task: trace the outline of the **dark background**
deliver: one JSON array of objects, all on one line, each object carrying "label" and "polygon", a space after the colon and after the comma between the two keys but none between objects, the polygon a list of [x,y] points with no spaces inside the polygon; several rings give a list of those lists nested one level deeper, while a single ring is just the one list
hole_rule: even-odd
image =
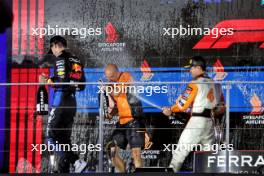
[{"label": "dark background", "polygon": [[[184,26],[190,25],[191,27],[212,28],[221,21],[232,19],[260,19],[264,17],[264,10],[259,0],[232,0],[211,1],[211,3],[202,0],[195,2],[191,0],[179,1],[181,0],[132,0],[77,0],[73,1],[67,0],[45,0],[45,27],[58,25],[58,27],[97,28],[102,28],[102,36],[88,36],[83,39],[78,36],[65,36],[69,42],[69,48],[77,55],[84,60],[86,67],[102,67],[108,63],[116,62],[122,67],[139,67],[145,57],[152,67],[176,67],[181,66],[187,62],[188,57],[199,54],[205,57],[209,66],[216,62],[216,58],[220,58],[224,66],[242,66],[247,65],[252,66],[263,65],[263,49],[259,48],[260,43],[243,43],[235,44],[227,49],[202,49],[204,50],[191,49],[203,36],[177,36],[173,39],[168,36],[163,36],[164,31],[161,28],[174,27],[179,27],[180,24]],[[98,43],[105,42],[105,28],[108,22],[111,22],[116,29],[119,36],[117,42],[126,42],[126,49],[122,52],[102,52],[98,51]],[[50,36],[45,36],[45,48],[48,48]]]},{"label": "dark background", "polygon": [[[195,50],[191,48],[203,37],[201,36],[177,36],[173,39],[168,36],[163,36],[163,27],[179,27],[179,25],[206,28],[212,28],[221,21],[231,19],[264,19],[264,7],[260,5],[260,0],[232,0],[228,1],[222,0],[221,2],[213,1],[210,3],[201,0],[199,2],[176,0],[75,0],[45,0],[45,19],[44,27],[50,26],[86,28],[102,28],[102,36],[87,36],[84,40],[77,36],[64,36],[68,41],[70,50],[78,56],[83,62],[86,68],[102,68],[109,63],[114,63],[121,67],[127,68],[134,67],[140,67],[143,60],[147,60],[151,67],[180,67],[184,65],[188,62],[188,58],[194,55],[203,55],[210,67],[216,62],[219,58],[224,66],[264,66],[264,50],[259,47],[260,43],[244,43],[234,44],[226,49],[211,49]],[[245,126],[241,120],[242,113],[231,113],[231,143],[233,143],[236,149],[248,149],[255,150],[264,149],[263,126],[257,125]],[[161,149],[163,143],[177,143],[177,141],[183,126],[173,125],[160,113],[146,114],[147,122],[157,128],[166,128],[173,127],[173,131],[164,129],[154,130],[153,137],[154,145],[152,149]],[[88,114],[80,113],[76,115],[73,129],[72,138],[74,143],[96,143],[98,138],[98,134],[96,129],[98,125],[96,118],[97,114]],[[32,67],[34,68],[50,66],[53,60],[49,55],[32,55],[27,52],[26,54],[21,54],[17,56],[12,56],[12,65],[10,69],[17,68]],[[106,42],[105,26],[110,22],[113,24],[119,36],[116,43],[125,43],[126,47],[121,52],[113,51],[101,51],[97,44]],[[170,159],[170,153],[161,154],[159,161],[146,161],[145,166],[156,166],[158,162],[160,166],[168,166]],[[83,156],[85,160],[89,162],[89,170],[94,170],[97,164],[98,158],[98,154],[94,152],[90,152]],[[184,170],[191,170],[191,160],[189,157],[185,162]],[[50,36],[45,36],[45,51],[48,51]],[[43,171],[46,171],[47,156],[43,155]],[[108,140],[112,130],[105,131],[105,143]],[[43,131],[47,121],[47,117],[43,117]]]},{"label": "dark background", "polygon": [[210,50],[193,50],[192,48],[199,40],[203,36],[192,36],[180,37],[178,36],[173,39],[167,36],[163,36],[163,27],[177,27],[181,24],[185,26],[189,25],[193,27],[207,27],[211,28],[221,21],[231,19],[255,19],[264,17],[263,8],[258,0],[234,0],[230,2],[222,1],[219,3],[205,3],[203,0],[198,3],[194,3],[190,0],[189,1],[133,0],[124,1],[120,0],[100,1],[101,0],[87,1],[78,0],[74,1],[67,1],[61,0],[57,1],[47,0],[45,3],[45,25],[57,26],[98,27],[104,28],[108,22],[111,22],[116,28],[120,36],[119,42],[127,42],[127,50],[122,53],[113,53],[109,54],[99,53],[95,51],[98,42],[102,42],[105,36],[99,37],[87,37],[87,39],[69,38],[72,42],[73,51],[79,54],[81,58],[85,58],[87,67],[101,67],[107,64],[103,61],[112,62],[117,62],[123,67],[139,67],[143,58],[146,58],[152,67],[176,67],[181,66],[186,63],[186,59],[191,56],[196,54],[203,55],[208,61],[209,65],[213,64],[219,57],[225,66],[262,65],[263,61],[263,49],[258,48],[259,43],[247,44],[236,44],[227,49],[218,50],[214,49]]}]

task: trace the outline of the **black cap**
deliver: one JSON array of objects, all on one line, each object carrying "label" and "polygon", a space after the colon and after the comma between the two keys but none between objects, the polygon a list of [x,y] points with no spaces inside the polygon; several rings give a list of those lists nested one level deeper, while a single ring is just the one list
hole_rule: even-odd
[{"label": "black cap", "polygon": [[190,64],[183,67],[188,68],[190,68],[194,66],[201,66],[201,67],[205,72],[206,70],[206,63],[203,57],[201,56],[192,56],[194,57],[190,58],[189,63]]},{"label": "black cap", "polygon": [[66,39],[61,36],[58,35],[53,37],[50,39],[50,50],[49,48],[48,54],[53,54],[51,48],[51,44],[55,43],[54,44],[60,43],[66,48],[67,47],[67,43]]}]

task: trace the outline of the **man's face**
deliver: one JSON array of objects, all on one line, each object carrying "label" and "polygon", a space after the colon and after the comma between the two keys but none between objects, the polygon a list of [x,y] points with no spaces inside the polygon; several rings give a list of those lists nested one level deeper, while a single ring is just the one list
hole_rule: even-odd
[{"label": "man's face", "polygon": [[118,80],[118,71],[109,69],[106,69],[105,71],[105,75],[109,82],[117,82]]},{"label": "man's face", "polygon": [[58,56],[60,54],[61,50],[61,49],[58,44],[51,43],[53,44],[49,45],[51,46],[52,53],[56,56]]},{"label": "man's face", "polygon": [[193,78],[197,78],[196,77],[201,75],[201,73],[202,75],[204,71],[202,70],[201,66],[193,66],[190,68],[190,72]]}]

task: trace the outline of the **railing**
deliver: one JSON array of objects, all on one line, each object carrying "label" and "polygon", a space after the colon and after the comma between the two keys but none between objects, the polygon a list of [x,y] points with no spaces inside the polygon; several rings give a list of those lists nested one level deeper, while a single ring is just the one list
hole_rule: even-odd
[{"label": "railing", "polygon": [[[0,110],[5,110],[7,115],[6,117],[6,121],[10,120],[10,128],[5,128],[4,131],[10,135],[10,145],[9,152],[10,159],[9,164],[17,167],[19,156],[26,156],[30,159],[29,163],[34,161],[36,167],[36,161],[40,158],[33,158],[33,154],[29,154],[29,147],[27,146],[20,148],[21,140],[19,137],[24,137],[26,140],[26,135],[21,135],[16,131],[21,131],[25,130],[28,131],[28,136],[31,142],[35,144],[42,141],[37,139],[36,136],[41,137],[42,133],[35,134],[29,132],[31,130],[36,131],[40,130],[45,132],[45,127],[41,129],[37,129],[38,126],[48,118],[46,117],[35,116],[35,99],[29,91],[35,89],[35,94],[38,85],[47,85],[51,86],[58,85],[72,85],[77,83],[52,83],[50,84],[34,83],[0,83],[0,86],[6,86],[10,88],[10,106],[1,107]],[[230,115],[232,108],[248,109],[253,108],[262,109],[262,104],[260,107],[252,105],[247,107],[243,106],[232,107],[231,103],[236,97],[233,96],[231,91],[234,86],[241,85],[263,85],[264,81],[220,81],[222,82],[215,81],[213,82],[200,83],[203,84],[221,84],[224,89],[226,109],[225,118],[225,143],[226,145],[230,144],[230,130],[240,130],[237,128],[230,128],[230,121],[231,117]],[[81,111],[82,116],[93,117],[98,116],[97,120],[98,126],[96,125],[94,129],[98,130],[98,136],[92,136],[98,140],[97,144],[101,144],[102,150],[98,151],[96,155],[98,155],[98,164],[96,164],[96,172],[104,172],[106,167],[104,150],[105,142],[104,136],[105,130],[110,130],[113,126],[109,128],[105,127],[107,123],[111,123],[110,121],[104,119],[105,115],[103,106],[95,106],[91,107],[78,105],[77,108],[82,109],[89,109],[94,111],[89,112]],[[112,83],[100,82],[88,82],[79,84],[86,84],[86,90],[77,93],[77,105],[78,103],[78,98],[82,97],[82,94],[89,90],[97,93],[100,86],[106,86]],[[133,82],[133,85],[141,86],[174,85],[185,86],[190,82],[177,82],[166,81],[162,82]],[[152,113],[153,114],[161,113],[163,105],[161,104],[157,104],[147,99],[147,101],[143,100],[150,97],[143,96],[141,100],[145,105],[143,106],[145,110],[148,108],[152,108],[158,110],[155,112],[147,112],[148,114]],[[17,95],[14,99],[14,92],[24,93],[19,88],[20,86],[27,87],[27,97]],[[19,124],[20,119],[26,123],[22,125],[15,124],[15,126],[12,126],[14,118]],[[170,128],[151,128],[153,130],[170,130]],[[226,172],[229,172],[229,160],[226,160]],[[178,90],[174,95],[173,99],[176,99],[180,95]],[[96,102],[101,102],[100,105],[103,105],[103,95]],[[251,90],[247,87],[244,89],[249,89],[250,95],[253,95],[253,92],[258,90]],[[33,120],[34,125],[30,122],[26,121],[29,119]],[[26,155],[20,149],[27,150]],[[259,98],[262,102],[263,95],[261,94]],[[22,171],[30,172],[30,168]],[[12,146],[12,142],[15,142],[16,147]],[[14,100],[16,100],[17,106],[14,106]],[[75,119],[75,125],[78,125],[77,119]],[[250,114],[250,112],[245,111],[244,114]],[[31,115],[35,118],[26,118]],[[130,83],[118,83],[126,85]],[[17,86],[17,90],[11,88]],[[21,114],[18,116],[18,109]],[[264,113],[261,110],[258,114]],[[32,107],[27,107],[29,103]],[[15,159],[11,157],[15,154]],[[33,130],[32,126],[37,127]],[[67,109],[72,107],[63,107]],[[84,129],[85,125],[81,124]],[[164,104],[164,106],[168,106],[168,104]],[[30,123],[31,128],[28,128]],[[230,154],[226,153],[227,157]],[[167,89],[169,93],[171,90]],[[173,104],[169,102],[171,106]],[[10,118],[8,118],[10,112]],[[93,113],[90,116],[89,113]],[[75,130],[70,128],[69,130]],[[175,130],[173,127],[171,130]],[[31,140],[34,136],[34,140]],[[14,115],[15,112],[16,118]],[[261,130],[262,128],[257,129]]]}]

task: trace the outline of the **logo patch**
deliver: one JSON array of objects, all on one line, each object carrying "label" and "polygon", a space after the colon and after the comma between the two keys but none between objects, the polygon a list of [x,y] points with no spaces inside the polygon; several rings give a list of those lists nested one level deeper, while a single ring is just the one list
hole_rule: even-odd
[{"label": "logo patch", "polygon": [[72,66],[72,70],[76,71],[74,72],[82,71],[82,67],[81,66],[77,64],[73,64]]},{"label": "logo patch", "polygon": [[56,74],[59,76],[65,75],[65,72],[64,71],[60,71]]},{"label": "logo patch", "polygon": [[70,78],[77,79],[81,79],[82,74],[80,73],[70,73],[69,77],[70,75]]}]

